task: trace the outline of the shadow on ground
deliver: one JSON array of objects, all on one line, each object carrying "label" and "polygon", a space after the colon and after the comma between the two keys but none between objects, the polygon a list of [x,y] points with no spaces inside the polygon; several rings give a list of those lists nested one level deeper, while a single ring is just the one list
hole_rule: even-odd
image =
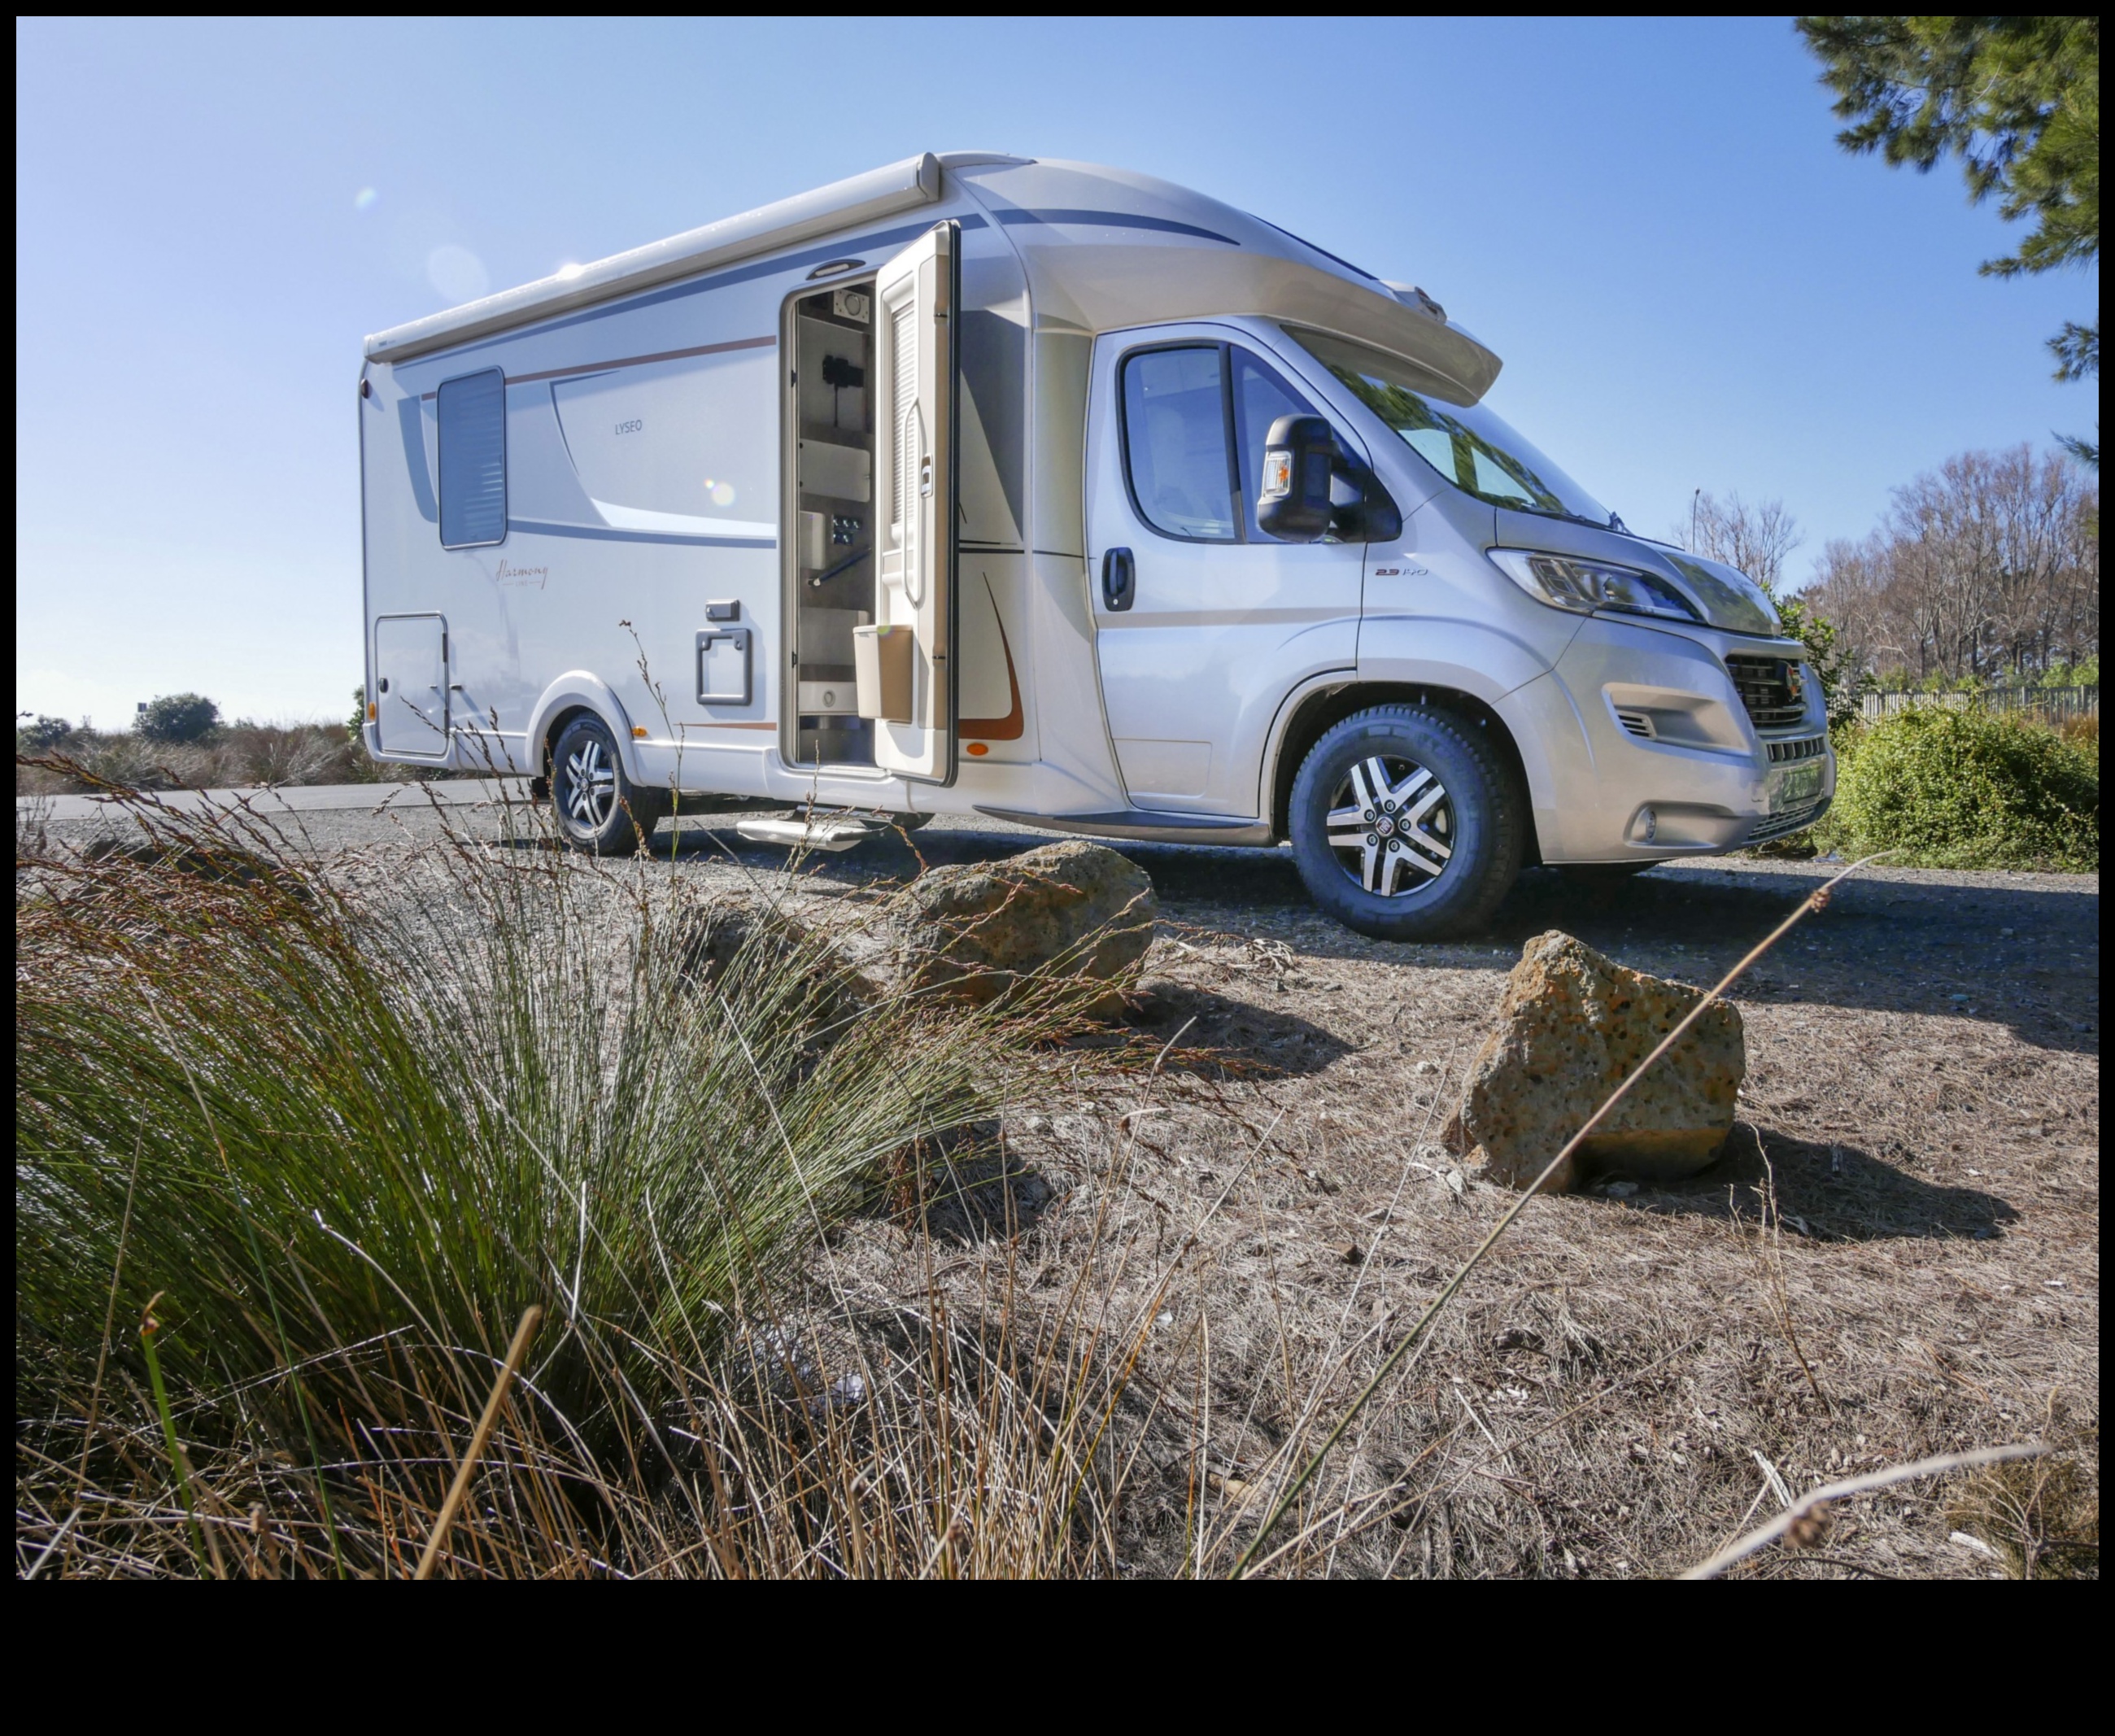
[{"label": "shadow on ground", "polygon": [[1126,1022],[1135,1031],[1171,1044],[1162,1068],[1213,1077],[1305,1075],[1320,1072],[1351,1050],[1352,1045],[1302,1017],[1278,1013],[1193,985],[1149,977],[1145,999]]},{"label": "shadow on ground", "polygon": [[[1778,1214],[1787,1232],[1822,1240],[1858,1242],[1898,1238],[1992,1238],[2020,1215],[2005,1200],[1980,1190],[1930,1183],[1851,1145],[1811,1142],[1743,1123],[1737,1126],[1725,1155],[1708,1170],[1679,1183],[1649,1183],[1611,1203],[1631,1210],[1758,1222],[1773,1183]],[[1610,1170],[1590,1192],[1613,1182],[1622,1187],[1620,1171]]]}]

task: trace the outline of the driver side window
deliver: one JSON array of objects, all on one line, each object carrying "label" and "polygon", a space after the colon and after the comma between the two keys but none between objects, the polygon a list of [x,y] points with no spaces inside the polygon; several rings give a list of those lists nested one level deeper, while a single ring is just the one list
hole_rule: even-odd
[{"label": "driver side window", "polygon": [[1275,544],[1255,520],[1265,441],[1271,424],[1282,416],[1316,414],[1314,406],[1274,370],[1240,346],[1200,343],[1138,351],[1123,359],[1121,377],[1125,464],[1131,498],[1140,518],[1163,535],[1188,540]]}]

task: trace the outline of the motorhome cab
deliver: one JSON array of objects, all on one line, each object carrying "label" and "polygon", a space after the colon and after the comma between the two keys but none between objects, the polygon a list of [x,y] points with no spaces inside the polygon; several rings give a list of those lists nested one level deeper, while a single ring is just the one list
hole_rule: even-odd
[{"label": "motorhome cab", "polygon": [[1500,361],[1419,289],[1382,281],[1245,213],[1145,176],[1070,163],[961,153],[924,156],[369,338],[360,385],[369,750],[378,760],[547,774],[559,827],[582,850],[631,850],[677,805],[734,796],[787,810],[770,834],[847,843],[893,817],[955,812],[1107,838],[1291,848],[1317,902],[1361,932],[1405,939],[1473,927],[1529,862],[1627,870],[1792,833],[1820,816],[1834,788],[1821,696],[1760,590],[1737,572],[1626,533],[1617,517],[1483,404]]}]

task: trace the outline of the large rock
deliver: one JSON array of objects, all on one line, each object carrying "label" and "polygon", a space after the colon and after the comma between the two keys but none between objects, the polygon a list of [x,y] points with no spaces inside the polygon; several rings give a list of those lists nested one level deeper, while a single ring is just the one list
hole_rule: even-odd
[{"label": "large rock", "polygon": [[[902,963],[907,976],[920,986],[980,1005],[993,999],[1031,974],[1081,976],[1117,986],[1130,979],[1149,944],[1158,909],[1150,879],[1142,869],[1114,850],[1089,842],[1067,840],[991,864],[942,866],[927,871],[892,899],[888,916],[900,938]],[[1114,993],[1103,998],[1098,1010],[1112,1011],[1121,1003]]]},{"label": "large rock", "polygon": [[[1701,991],[1622,967],[1571,936],[1553,930],[1530,941],[1508,980],[1493,1032],[1471,1063],[1462,1103],[1450,1130],[1462,1147],[1476,1149],[1489,1180],[1524,1187],[1580,1129],[1614,1089],[1700,1000]],[[1608,1119],[1549,1180],[1548,1191],[1568,1191],[1585,1176],[1608,1170],[1658,1179],[1692,1173],[1715,1160],[1731,1131],[1746,1061],[1742,1022],[1736,1008],[1717,1000],[1680,1043],[1636,1084]]]}]

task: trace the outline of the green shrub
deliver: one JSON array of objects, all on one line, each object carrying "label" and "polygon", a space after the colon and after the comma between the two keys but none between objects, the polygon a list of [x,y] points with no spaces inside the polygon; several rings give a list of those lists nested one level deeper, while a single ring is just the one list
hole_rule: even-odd
[{"label": "green shrub", "polygon": [[2098,757],[2036,720],[1970,707],[1915,709],[1838,733],[1839,780],[1836,803],[1816,841],[1853,854],[1895,849],[1898,865],[1959,868],[2098,869]]},{"label": "green shrub", "polygon": [[146,740],[161,743],[200,743],[209,738],[220,723],[220,714],[216,703],[195,692],[159,696],[149,702],[139,717],[135,732]]},{"label": "green shrub", "polygon": [[17,733],[18,752],[45,753],[63,744],[74,732],[74,725],[68,719],[39,714],[28,723],[18,723]]}]

